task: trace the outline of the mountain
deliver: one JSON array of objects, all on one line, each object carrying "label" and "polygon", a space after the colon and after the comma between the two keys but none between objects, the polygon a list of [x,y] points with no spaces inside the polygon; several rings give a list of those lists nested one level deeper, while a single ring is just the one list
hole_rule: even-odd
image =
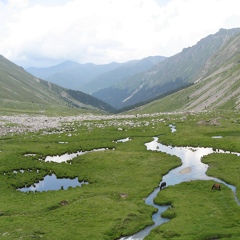
[{"label": "mountain", "polygon": [[2,56],[0,54],[0,109],[5,109],[34,111],[38,111],[53,110],[57,109],[61,111],[71,108],[75,108],[88,110],[95,111],[114,111],[114,109],[109,105],[100,100],[99,100],[94,97],[79,91],[74,91],[61,87],[57,85],[40,79],[34,76],[27,72],[22,68],[16,65]]},{"label": "mountain", "polygon": [[195,77],[197,80],[194,84],[187,88],[181,90],[170,95],[151,102],[135,109],[135,113],[169,112],[170,111],[197,111],[217,109],[230,110],[240,110],[240,34],[237,34],[228,41],[226,41],[223,45],[206,63],[199,78]]},{"label": "mountain", "polygon": [[[75,90],[71,90],[40,79],[28,73],[24,70],[1,56],[0,61],[0,107],[26,109],[35,109],[74,108],[115,112],[117,107],[121,111],[140,106],[135,112],[183,111],[211,109],[240,109],[240,32],[240,28],[227,30],[222,28],[216,34],[210,35],[202,39],[194,46],[184,49],[179,53],[171,57],[163,59],[151,57],[137,61],[130,61],[124,64],[113,63],[114,68],[95,76],[91,82],[92,87],[101,88],[91,95]],[[71,62],[65,62],[64,66],[74,64]],[[61,65],[53,68],[61,69]]]},{"label": "mountain", "polygon": [[[216,34],[210,35],[202,39],[194,46],[184,49],[179,53],[162,61],[156,65],[150,70],[143,73],[139,73],[123,80],[116,86],[112,86],[93,93],[92,95],[106,102],[119,109],[128,106],[153,99],[159,96],[164,95],[188,86],[201,79],[207,76],[210,72],[214,70],[213,65],[210,69],[209,65],[215,55],[231,39],[240,33],[240,28],[227,30],[225,29],[220,29]],[[216,67],[218,66],[216,62]]]},{"label": "mountain", "polygon": [[108,71],[104,73],[97,76],[91,81],[82,86],[81,90],[87,93],[91,94],[102,89],[104,89],[110,87],[116,86],[124,80],[139,73],[142,73],[149,70],[155,65],[164,60],[167,57],[157,56],[152,56],[139,60],[135,60],[129,61],[120,65],[120,66],[110,71]]},{"label": "mountain", "polygon": [[76,62],[67,61],[60,64],[47,68],[34,68],[36,67],[27,68],[26,71],[37,77],[48,81],[69,89],[81,90],[82,86],[87,83],[91,81],[96,77],[104,73],[112,70],[117,68],[122,65],[119,63],[113,63],[102,65],[97,65],[90,63],[84,64],[80,64]]},{"label": "mountain", "polygon": [[113,63],[100,65],[96,65],[91,63],[83,64],[75,63],[77,62],[67,61],[62,63],[48,68],[27,68],[26,70],[33,75],[66,88],[76,90],[80,90],[86,93],[90,94],[101,89],[108,87],[117,85],[121,81],[126,78],[134,75],[141,72],[144,72],[150,69],[156,64],[165,59],[165,57],[155,56],[153,57],[148,57],[141,60],[133,60],[123,63]]}]

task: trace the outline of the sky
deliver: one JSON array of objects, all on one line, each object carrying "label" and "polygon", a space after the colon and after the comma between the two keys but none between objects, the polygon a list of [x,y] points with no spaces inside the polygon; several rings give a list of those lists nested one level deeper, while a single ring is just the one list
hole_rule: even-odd
[{"label": "sky", "polygon": [[180,52],[184,48],[193,46],[201,39],[211,34],[215,34],[221,28],[232,29],[240,26],[240,0],[235,0],[0,0],[0,54],[17,64],[24,67],[49,67],[68,60],[84,63],[106,64],[113,62],[124,62],[135,59],[140,59],[150,56],[172,56]]}]

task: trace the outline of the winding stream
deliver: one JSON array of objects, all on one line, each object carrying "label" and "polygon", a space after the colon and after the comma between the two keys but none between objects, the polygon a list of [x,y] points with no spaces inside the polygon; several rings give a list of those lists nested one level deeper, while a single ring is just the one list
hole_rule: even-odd
[{"label": "winding stream", "polygon": [[[158,142],[158,138],[156,136],[153,141],[145,144],[148,150],[156,151],[160,151],[172,155],[174,155],[180,158],[182,162],[182,165],[170,171],[170,172],[163,176],[162,181],[166,182],[167,186],[179,184],[179,183],[194,180],[213,180],[220,183],[225,185],[231,189],[234,193],[234,197],[238,205],[240,205],[240,203],[236,195],[236,187],[228,184],[216,178],[207,176],[206,172],[208,168],[208,165],[201,162],[202,157],[212,153],[218,153],[235,154],[240,157],[240,153],[235,153],[225,152],[222,150],[217,150],[215,151],[211,148],[204,148],[182,147],[177,147],[167,146],[162,144]],[[158,209],[158,212],[153,215],[152,217],[154,224],[140,231],[132,236],[124,237],[119,240],[141,240],[150,233],[151,230],[165,222],[167,222],[170,220],[161,217],[161,213],[165,211],[170,206],[159,206],[153,203],[153,200],[157,195],[160,190],[159,186],[146,198],[145,203],[149,205],[153,206]]]}]

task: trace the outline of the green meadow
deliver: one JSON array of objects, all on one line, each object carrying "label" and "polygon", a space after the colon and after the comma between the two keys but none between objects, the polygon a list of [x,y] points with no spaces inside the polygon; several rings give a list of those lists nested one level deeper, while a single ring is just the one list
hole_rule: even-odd
[{"label": "green meadow", "polygon": [[[0,239],[71,239],[112,240],[135,233],[149,225],[153,224],[151,216],[157,209],[145,204],[144,199],[157,187],[163,175],[182,163],[179,158],[161,152],[147,151],[144,144],[156,137],[164,144],[179,146],[198,146],[240,152],[240,114],[236,112],[209,112],[211,113],[166,114],[125,119],[74,122],[70,124],[63,124],[62,131],[28,133],[19,135],[13,134],[0,137]],[[193,181],[165,188],[154,201],[159,204],[170,204],[171,206],[163,215],[171,219],[169,222],[155,228],[146,239],[240,239],[240,208],[235,201],[232,192],[227,187],[223,186],[221,191],[211,190],[213,181]],[[240,158],[235,155],[219,154],[210,154],[202,159],[210,166],[207,174],[221,179],[240,188],[239,178],[240,174]],[[89,184],[63,190],[40,192],[21,192],[15,189],[34,184],[43,179],[45,175],[53,173],[59,178],[76,178],[89,182]],[[45,157],[80,151],[88,151],[100,148],[107,148],[103,152],[90,152],[75,158],[70,162],[64,163],[44,162]],[[172,134],[168,124],[175,124],[177,131]],[[129,136],[129,141],[116,143],[115,140],[128,138]],[[223,136],[216,140],[211,136]],[[240,200],[240,190],[237,196]]]}]

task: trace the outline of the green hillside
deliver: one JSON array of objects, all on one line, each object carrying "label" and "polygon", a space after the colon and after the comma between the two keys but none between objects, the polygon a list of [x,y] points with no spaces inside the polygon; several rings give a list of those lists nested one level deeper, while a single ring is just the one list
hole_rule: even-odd
[{"label": "green hillside", "polygon": [[99,112],[99,110],[104,111],[113,110],[110,106],[87,94],[77,91],[78,92],[73,94],[70,90],[60,87],[56,85],[40,79],[28,73],[22,68],[16,65],[2,56],[0,55],[0,111],[33,112],[46,113],[57,112],[61,112],[62,115],[64,112],[73,113],[91,111]]}]

